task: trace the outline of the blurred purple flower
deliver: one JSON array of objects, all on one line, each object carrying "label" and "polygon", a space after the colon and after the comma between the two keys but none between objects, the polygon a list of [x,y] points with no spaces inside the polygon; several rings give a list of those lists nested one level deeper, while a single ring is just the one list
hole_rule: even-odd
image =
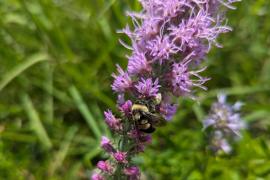
[{"label": "blurred purple flower", "polygon": [[245,123],[244,122],[241,118],[239,113],[237,113],[237,110],[239,110],[241,106],[241,103],[237,102],[236,104],[232,106],[226,103],[226,95],[222,94],[221,94],[219,95],[218,96],[218,102],[214,103],[211,108],[210,114],[209,115],[203,122],[204,129],[205,129],[211,126],[216,129],[223,131],[225,132],[223,133],[232,133],[238,136],[241,136],[240,131],[246,127]]},{"label": "blurred purple flower", "polygon": [[139,180],[140,173],[139,168],[135,166],[130,166],[132,167],[128,167],[124,169],[124,174],[128,175],[129,176],[131,177],[128,179],[133,180]]},{"label": "blurred purple flower", "polygon": [[166,120],[171,120],[175,113],[176,113],[178,106],[179,105],[175,104],[162,103],[160,107],[160,113],[164,116]]},{"label": "blurred purple flower", "polygon": [[105,179],[101,174],[97,173],[93,173],[91,177],[91,180],[105,180]]},{"label": "blurred purple flower", "polygon": [[208,128],[208,127],[212,127],[213,133],[212,131],[211,144],[212,148],[216,153],[218,150],[222,150],[226,153],[230,153],[232,149],[229,143],[228,144],[229,140],[235,140],[241,137],[241,131],[246,128],[246,124],[244,122],[241,118],[239,113],[236,111],[239,111],[242,105],[242,103],[238,102],[233,105],[230,105],[226,103],[226,95],[224,94],[219,94],[218,97],[218,101],[213,104],[211,108],[210,112],[208,116],[203,122],[203,128],[204,130]]},{"label": "blurred purple flower", "polygon": [[138,129],[133,129],[131,130],[127,133],[129,137],[130,138],[134,139],[138,139],[139,138],[141,133],[140,132]]},{"label": "blurred purple flower", "polygon": [[146,134],[144,134],[140,136],[139,139],[141,143],[151,143],[152,139],[152,136],[148,134],[144,135]]},{"label": "blurred purple flower", "polygon": [[143,153],[145,151],[146,145],[143,143],[137,143],[134,149],[135,150],[134,153],[139,154],[139,153]]},{"label": "blurred purple flower", "polygon": [[99,161],[97,164],[97,168],[98,168],[104,172],[108,173],[112,173],[113,169],[113,168],[108,162],[104,161]]},{"label": "blurred purple flower", "polygon": [[222,132],[218,131],[215,131],[213,137],[211,145],[211,149],[216,153],[221,150],[227,154],[229,154],[232,150],[232,148],[225,137],[224,138]]}]

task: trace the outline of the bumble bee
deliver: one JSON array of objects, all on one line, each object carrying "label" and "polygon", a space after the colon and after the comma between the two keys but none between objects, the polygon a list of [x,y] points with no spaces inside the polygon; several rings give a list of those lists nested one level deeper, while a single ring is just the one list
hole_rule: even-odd
[{"label": "bumble bee", "polygon": [[132,116],[136,126],[140,131],[147,133],[152,133],[155,131],[155,127],[164,125],[166,121],[163,117],[157,114],[150,112],[149,109],[146,105],[140,104],[134,104],[132,107]]}]

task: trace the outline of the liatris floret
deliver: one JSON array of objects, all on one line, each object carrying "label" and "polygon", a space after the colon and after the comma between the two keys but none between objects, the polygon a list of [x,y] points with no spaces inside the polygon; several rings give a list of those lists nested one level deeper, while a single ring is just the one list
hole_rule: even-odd
[{"label": "liatris floret", "polygon": [[241,130],[245,129],[246,125],[243,120],[242,120],[238,111],[239,111],[243,103],[237,102],[233,105],[229,105],[226,101],[226,95],[222,94],[219,95],[218,96],[218,101],[214,103],[213,104],[211,108],[210,112],[208,116],[203,122],[203,124],[204,130],[209,129],[211,128],[210,133],[210,147],[213,151],[217,153],[221,150],[226,153],[229,153],[232,149],[228,141],[232,141],[240,137],[241,137]]},{"label": "liatris floret", "polygon": [[[110,178],[117,179],[139,179],[140,171],[132,162],[132,157],[139,153],[144,151],[145,145],[150,142],[152,136],[145,134],[154,132],[158,123],[160,125],[167,121],[172,119],[177,110],[176,98],[180,96],[194,97],[196,88],[207,90],[205,83],[210,79],[202,77],[201,73],[207,68],[199,67],[212,46],[221,47],[217,40],[218,35],[230,31],[232,29],[223,23],[225,6],[234,10],[232,3],[239,0],[139,0],[143,8],[141,12],[128,12],[127,15],[131,17],[133,23],[133,27],[126,26],[121,32],[127,35],[131,41],[131,46],[121,40],[119,41],[122,45],[132,51],[131,55],[127,55],[128,61],[127,71],[116,65],[118,73],[111,76],[115,79],[112,84],[112,89],[118,96],[117,105],[121,115],[117,117],[109,110],[104,113],[105,117],[105,121],[116,137],[114,143],[105,137],[102,137],[101,146],[110,157],[111,161],[106,161],[98,163],[99,171],[93,175],[94,179]],[[232,131],[237,134],[239,130],[235,123],[237,116],[233,116],[230,123],[226,124],[226,128]],[[213,123],[209,120],[206,126],[221,126]],[[227,141],[218,141],[225,147]]]}]

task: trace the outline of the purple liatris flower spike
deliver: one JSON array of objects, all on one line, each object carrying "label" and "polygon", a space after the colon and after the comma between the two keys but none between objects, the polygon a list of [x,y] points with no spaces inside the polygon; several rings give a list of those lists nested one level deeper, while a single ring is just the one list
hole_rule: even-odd
[{"label": "purple liatris flower spike", "polygon": [[[112,131],[115,147],[107,137],[102,137],[101,146],[109,156],[109,161],[100,161],[97,165],[102,174],[102,178],[125,179],[139,179],[140,174],[138,168],[132,164],[132,158],[137,154],[144,151],[146,145],[151,142],[151,136],[146,133],[152,133],[159,128],[157,126],[165,123],[173,117],[177,111],[178,105],[177,97],[195,97],[196,88],[206,90],[205,84],[209,79],[202,76],[201,72],[207,69],[201,67],[201,63],[213,46],[221,47],[217,40],[218,36],[223,33],[231,31],[229,27],[223,23],[225,12],[221,6],[233,9],[232,3],[239,0],[139,0],[143,9],[139,12],[128,12],[127,15],[131,17],[133,23],[133,27],[126,26],[121,32],[127,35],[131,43],[130,45],[120,39],[121,44],[132,52],[128,56],[127,69],[123,69],[117,64],[117,73],[111,75],[114,79],[111,87],[118,97],[117,104],[117,109],[120,111],[118,119],[110,110],[104,112],[105,118],[105,122]],[[240,108],[239,102],[233,106],[228,105],[224,102],[221,97],[219,102],[213,105],[211,112],[204,122],[204,128],[213,127],[216,133],[213,132],[212,147],[227,152],[231,151],[227,136],[240,135],[240,131],[244,126],[240,120],[239,114],[235,112]],[[101,174],[96,174],[94,177],[98,178]],[[217,135],[220,131],[221,135]]]}]

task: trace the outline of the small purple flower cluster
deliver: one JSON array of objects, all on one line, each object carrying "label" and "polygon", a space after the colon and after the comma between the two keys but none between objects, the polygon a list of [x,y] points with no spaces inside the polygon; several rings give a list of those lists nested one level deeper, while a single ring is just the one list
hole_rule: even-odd
[{"label": "small purple flower cluster", "polygon": [[[95,171],[92,175],[91,179],[94,180],[102,180],[109,179],[107,178],[111,177],[114,179],[118,179],[118,178],[123,176],[123,175],[127,176],[130,180],[135,180],[139,179],[140,173],[139,168],[129,163],[128,162],[129,156],[128,158],[127,152],[123,152],[116,149],[113,145],[113,144],[107,137],[103,136],[101,140],[101,146],[105,152],[109,154],[112,158],[109,162],[109,160],[105,161],[102,160],[97,163],[97,167],[99,170],[99,172]],[[120,173],[117,171],[121,171],[119,176],[115,175]],[[123,167],[120,170],[119,167]],[[116,166],[119,165],[121,166]]]},{"label": "small purple flower cluster", "polygon": [[204,83],[210,79],[203,77],[199,74],[207,68],[197,68],[210,50],[212,46],[221,47],[217,40],[218,35],[230,31],[230,27],[222,24],[224,18],[220,15],[225,13],[223,13],[222,7],[227,7],[233,9],[232,3],[239,0],[139,0],[143,9],[141,12],[128,12],[127,14],[131,17],[133,24],[133,28],[127,26],[121,32],[127,35],[131,41],[131,47],[121,40],[121,44],[132,51],[131,55],[127,56],[128,60],[127,71],[124,70],[117,64],[117,73],[112,75],[114,79],[112,86],[113,91],[118,94],[118,99],[117,104],[122,117],[116,118],[109,109],[105,114],[105,121],[110,128],[119,138],[118,147],[114,146],[112,142],[103,136],[101,146],[111,156],[112,162],[100,161],[97,166],[101,172],[93,175],[92,179],[101,179],[110,175],[116,179],[126,176],[130,179],[138,179],[140,174],[138,168],[131,163],[132,156],[144,150],[145,145],[151,140],[151,136],[139,130],[134,123],[134,119],[132,113],[132,105],[142,103],[148,107],[155,116],[160,116],[167,120],[171,120],[177,110],[176,97],[183,96],[193,97],[195,86],[205,90]]},{"label": "small purple flower cluster", "polygon": [[240,137],[241,137],[241,130],[245,129],[246,125],[242,119],[241,118],[239,113],[238,112],[240,109],[243,103],[237,102],[233,105],[232,106],[226,103],[226,95],[222,94],[219,95],[218,96],[218,102],[214,103],[211,108],[210,112],[207,118],[203,121],[203,125],[204,129],[211,128],[212,128],[211,137],[211,147],[214,151],[215,152],[219,152],[219,150],[221,150],[226,153],[230,153],[232,149],[229,143],[227,141],[231,139],[234,140]]}]

